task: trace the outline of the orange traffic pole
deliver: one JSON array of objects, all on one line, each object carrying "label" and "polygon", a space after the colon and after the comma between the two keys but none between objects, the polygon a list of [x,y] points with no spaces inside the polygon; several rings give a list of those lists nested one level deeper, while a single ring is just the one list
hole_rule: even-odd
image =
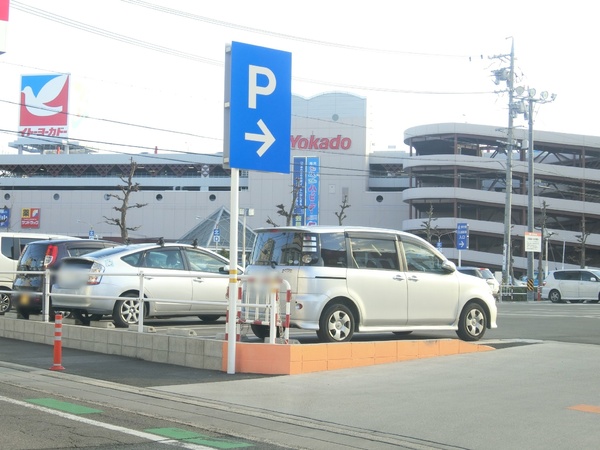
[{"label": "orange traffic pole", "polygon": [[50,370],[58,371],[66,369],[62,365],[62,314],[58,312],[55,316],[54,341],[54,360],[53,365]]}]

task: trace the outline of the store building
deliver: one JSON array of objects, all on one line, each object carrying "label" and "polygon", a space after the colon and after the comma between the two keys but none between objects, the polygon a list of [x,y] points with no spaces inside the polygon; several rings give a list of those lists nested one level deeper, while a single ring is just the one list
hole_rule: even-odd
[{"label": "store building", "polygon": [[[116,217],[120,201],[114,196],[122,194],[117,186],[125,184],[121,177],[128,172],[132,160],[136,162],[135,182],[139,183],[139,192],[132,194],[131,201],[147,206],[128,210],[127,225],[140,228],[130,233],[131,239],[178,239],[221,209],[230,207],[230,171],[222,167],[223,156],[193,153],[179,154],[100,154],[88,152],[80,145],[30,135],[10,145],[16,150],[14,155],[0,155],[0,169],[5,174],[0,180],[0,201],[4,200],[4,230],[20,231],[25,223],[21,214],[34,210],[39,219],[34,225],[40,231],[50,231],[85,237],[92,228],[95,236],[112,238],[120,236],[119,229],[106,223],[106,218]],[[294,210],[292,223],[337,224],[341,205],[345,203],[343,224],[400,228],[402,218],[407,217],[408,207],[402,200],[402,189],[408,187],[408,179],[402,170],[402,161],[406,154],[401,152],[367,153],[370,146],[367,135],[367,107],[365,98],[343,93],[329,93],[308,99],[294,96],[292,104],[292,132],[290,143],[293,166],[290,174],[240,170],[239,207],[254,210],[254,215],[246,218],[248,228],[270,226],[269,222],[285,226],[287,219],[277,213],[281,204],[286,212]],[[298,192],[296,203],[292,203],[294,190]]]},{"label": "store building", "polygon": [[[288,219],[278,212],[291,213],[290,223],[336,225],[343,215],[342,224],[394,228],[425,235],[427,222],[432,230],[431,240],[451,259],[467,265],[483,265],[497,271],[502,268],[506,168],[505,133],[489,126],[450,123],[414,127],[405,131],[406,150],[372,151],[367,124],[367,100],[351,94],[331,92],[308,99],[296,96],[292,97],[291,174],[240,170],[239,207],[254,213],[245,217],[247,227],[284,226]],[[35,135],[11,144],[16,154],[0,155],[0,203],[0,231],[35,230],[86,237],[92,229],[96,237],[119,238],[119,228],[109,225],[106,218],[116,217],[123,175],[129,170],[132,159],[137,165],[135,180],[140,189],[130,199],[146,206],[128,211],[128,226],[140,227],[129,234],[132,239],[190,239],[199,235],[204,246],[210,243],[210,232],[215,226],[228,227],[230,200],[230,171],[223,168],[223,155],[194,153],[178,154],[96,154],[72,142],[68,148],[47,138],[36,142]],[[544,227],[551,269],[563,266],[578,268],[584,246],[586,265],[600,267],[600,137],[535,131],[535,226]],[[524,232],[527,228],[527,150],[520,150],[527,131],[516,129],[516,149],[513,153],[512,248],[516,276],[525,272]],[[459,223],[469,224],[469,249],[456,250],[456,230]],[[229,245],[224,238],[215,247]],[[251,246],[251,234],[247,234],[247,247]],[[28,221],[24,214],[38,219]]]}]

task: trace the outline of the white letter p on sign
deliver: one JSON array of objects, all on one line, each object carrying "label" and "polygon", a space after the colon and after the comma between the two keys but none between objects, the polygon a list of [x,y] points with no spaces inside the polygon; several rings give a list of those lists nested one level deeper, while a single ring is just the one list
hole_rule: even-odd
[{"label": "white letter p on sign", "polygon": [[[273,93],[276,87],[276,78],[273,72],[268,68],[259,66],[249,65],[249,79],[248,102],[248,107],[252,109],[256,109],[256,103],[257,95],[263,95],[267,96]],[[262,75],[266,76],[268,81],[266,86],[258,86],[258,75]]]}]

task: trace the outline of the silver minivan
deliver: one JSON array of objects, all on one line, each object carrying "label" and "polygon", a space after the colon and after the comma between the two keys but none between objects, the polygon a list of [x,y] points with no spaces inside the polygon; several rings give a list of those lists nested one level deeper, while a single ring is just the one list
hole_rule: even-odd
[{"label": "silver minivan", "polygon": [[[409,233],[387,229],[335,226],[263,228],[255,230],[257,235],[246,271],[247,276],[276,275],[290,283],[292,294],[291,327],[314,330],[322,342],[348,342],[355,332],[391,332],[402,335],[419,330],[455,330],[461,339],[469,341],[479,340],[488,328],[496,328],[497,306],[485,280],[458,273],[456,266],[425,240]],[[260,338],[268,337],[268,326],[252,325],[253,332]]]}]

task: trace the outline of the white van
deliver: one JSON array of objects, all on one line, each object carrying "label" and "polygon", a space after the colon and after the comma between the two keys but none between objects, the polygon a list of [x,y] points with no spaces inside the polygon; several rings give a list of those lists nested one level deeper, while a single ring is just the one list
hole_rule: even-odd
[{"label": "white van", "polygon": [[600,300],[600,269],[568,269],[564,270],[557,270],[549,273],[543,283],[541,294],[543,299],[547,299],[554,303],[563,303],[567,301],[571,303],[581,303],[585,301],[597,304]]},{"label": "white van", "polygon": [[[392,332],[396,334],[406,334],[418,330],[455,330],[461,339],[469,341],[479,340],[488,328],[496,328],[497,306],[485,280],[456,272],[456,266],[426,241],[412,234],[394,230],[360,227],[326,226],[284,227],[258,229],[254,246],[245,274],[257,277],[274,273],[290,283],[292,295],[291,327],[315,330],[321,342],[348,342],[355,332]],[[269,335],[268,326],[252,325],[253,332],[261,339]]]},{"label": "white van", "polygon": [[7,273],[16,271],[19,258],[25,246],[29,243],[35,241],[49,239],[69,238],[74,239],[68,236],[51,234],[19,232],[0,232],[0,315],[11,309],[11,295],[5,291],[12,291],[15,274]]}]

